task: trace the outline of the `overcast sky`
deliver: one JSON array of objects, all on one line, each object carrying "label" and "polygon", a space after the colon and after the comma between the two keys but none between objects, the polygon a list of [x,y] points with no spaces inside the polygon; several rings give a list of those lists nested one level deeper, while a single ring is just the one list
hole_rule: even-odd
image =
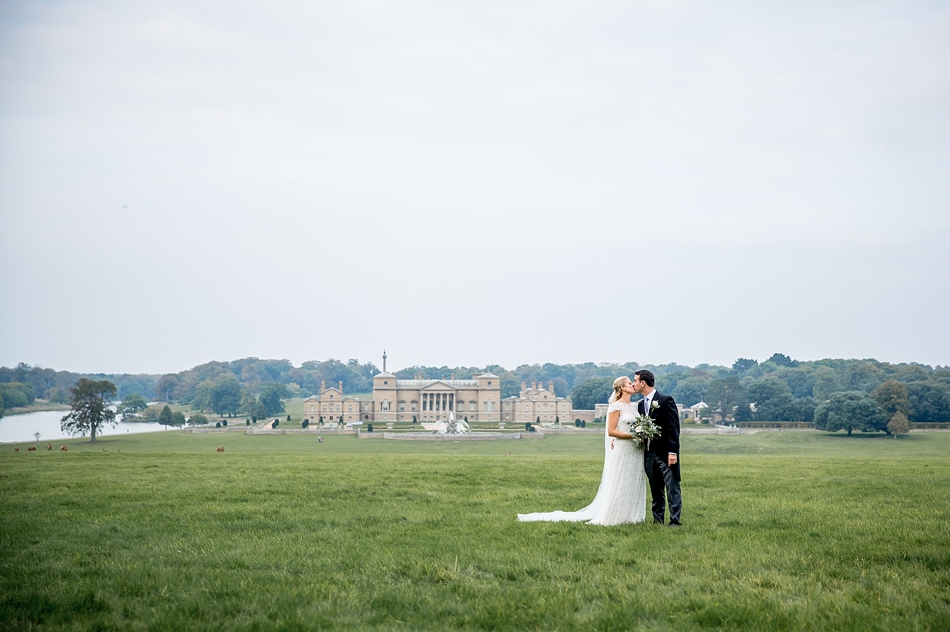
[{"label": "overcast sky", "polygon": [[208,361],[246,357],[375,361],[387,348],[391,366],[601,362],[720,364],[782,352],[801,360],[838,357],[950,365],[950,152],[950,5],[945,2],[291,2],[4,2],[0,17],[0,365],[22,362],[78,371],[171,373]]}]

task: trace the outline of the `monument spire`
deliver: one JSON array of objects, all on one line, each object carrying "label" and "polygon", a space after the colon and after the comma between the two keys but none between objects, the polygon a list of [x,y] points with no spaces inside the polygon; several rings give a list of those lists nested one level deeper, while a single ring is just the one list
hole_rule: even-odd
[{"label": "monument spire", "polygon": [[387,358],[386,350],[384,348],[383,357],[382,355],[383,365],[383,373],[387,372],[386,366]]}]

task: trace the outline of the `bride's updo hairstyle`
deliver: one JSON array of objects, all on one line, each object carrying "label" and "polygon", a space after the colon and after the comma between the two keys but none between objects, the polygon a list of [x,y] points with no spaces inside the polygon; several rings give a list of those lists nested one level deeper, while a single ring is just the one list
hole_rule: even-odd
[{"label": "bride's updo hairstyle", "polygon": [[622,396],[622,389],[624,384],[626,380],[630,380],[628,376],[619,376],[613,383],[613,392],[609,399],[609,404],[619,400]]}]

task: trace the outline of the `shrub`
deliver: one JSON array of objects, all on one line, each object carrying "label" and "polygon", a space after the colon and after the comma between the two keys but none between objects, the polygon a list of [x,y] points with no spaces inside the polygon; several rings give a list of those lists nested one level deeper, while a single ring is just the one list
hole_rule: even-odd
[{"label": "shrub", "polygon": [[289,413],[286,418],[286,421],[289,422],[291,421],[291,417]]},{"label": "shrub", "polygon": [[577,420],[576,418],[574,423],[576,427],[580,428],[581,426],[581,420],[578,418]]},{"label": "shrub", "polygon": [[277,428],[279,424],[279,420],[276,419],[272,422],[271,427],[275,429]]},{"label": "shrub", "polygon": [[582,419],[580,423],[582,428],[586,428],[586,421]]},{"label": "shrub", "polygon": [[529,432],[535,432],[535,427],[529,424],[528,427]]},{"label": "shrub", "polygon": [[526,422],[525,425],[525,430],[527,431],[531,431],[532,429],[532,427],[530,422]]},{"label": "shrub", "polygon": [[190,417],[188,421],[192,426],[208,424],[208,420],[206,416],[202,414],[195,414]]},{"label": "shrub", "polygon": [[246,426],[249,426],[251,422],[251,420],[250,419],[246,419]]},{"label": "shrub", "polygon": [[416,416],[413,416],[412,419],[412,423],[415,424],[417,423],[417,419]]},{"label": "shrub", "polygon": [[222,425],[225,427],[227,427],[228,423],[227,419],[226,419],[222,421]]},{"label": "shrub", "polygon": [[214,427],[219,428],[221,427],[221,423],[219,420],[217,423],[216,421],[216,426]]},{"label": "shrub", "polygon": [[892,433],[895,437],[899,434],[907,434],[910,430],[910,425],[907,416],[901,412],[897,412],[892,417],[888,423],[887,426],[888,431]]},{"label": "shrub", "polygon": [[302,428],[305,429],[309,426],[309,421],[308,419],[304,419],[301,425],[302,425]]},{"label": "shrub", "polygon": [[372,424],[368,424],[367,429],[368,432],[373,432],[373,426]]}]

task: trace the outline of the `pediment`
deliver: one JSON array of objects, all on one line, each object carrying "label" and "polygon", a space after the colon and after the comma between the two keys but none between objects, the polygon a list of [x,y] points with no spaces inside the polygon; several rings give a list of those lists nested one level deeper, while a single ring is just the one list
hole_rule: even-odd
[{"label": "pediment", "polygon": [[445,391],[454,392],[456,389],[440,381],[436,381],[431,384],[424,387],[419,390],[428,392],[437,391]]}]

